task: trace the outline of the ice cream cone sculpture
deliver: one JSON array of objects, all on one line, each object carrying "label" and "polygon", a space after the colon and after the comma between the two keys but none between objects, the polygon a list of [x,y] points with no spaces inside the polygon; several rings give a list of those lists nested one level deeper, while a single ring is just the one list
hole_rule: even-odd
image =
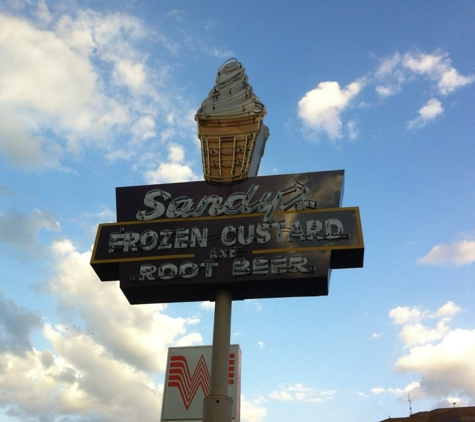
[{"label": "ice cream cone sculpture", "polygon": [[257,139],[263,124],[263,118],[266,113],[265,107],[253,92],[242,64],[233,58],[226,61],[218,70],[215,85],[203,102],[195,117],[198,124],[198,136],[201,142],[202,160],[205,180],[211,183],[224,184],[236,183],[247,179],[251,162]]}]

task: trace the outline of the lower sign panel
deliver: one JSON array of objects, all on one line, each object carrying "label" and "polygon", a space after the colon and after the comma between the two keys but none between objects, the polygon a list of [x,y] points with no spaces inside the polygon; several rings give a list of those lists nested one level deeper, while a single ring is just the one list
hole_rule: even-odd
[{"label": "lower sign panel", "polygon": [[[195,346],[191,347],[174,347],[168,349],[168,359],[164,387],[161,422],[170,422],[179,421],[184,422],[201,421],[203,414],[203,399],[210,394],[210,387],[212,352],[212,346]],[[232,422],[240,422],[241,364],[241,351],[239,345],[230,345],[228,368],[228,396],[233,399],[232,416]]]},{"label": "lower sign panel", "polygon": [[226,288],[232,291],[233,301],[251,298],[263,298],[301,296],[319,296],[328,294],[330,271],[331,250],[322,251],[303,251],[291,253],[267,254],[208,260],[197,262],[187,259],[175,260],[171,262],[157,261],[120,263],[120,287],[131,304],[179,302],[214,300],[217,288]]}]

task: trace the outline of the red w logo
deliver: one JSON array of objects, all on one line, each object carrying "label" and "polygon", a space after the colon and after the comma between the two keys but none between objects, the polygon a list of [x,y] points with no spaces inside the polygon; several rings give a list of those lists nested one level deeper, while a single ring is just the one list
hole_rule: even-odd
[{"label": "red w logo", "polygon": [[[199,388],[201,387],[206,398],[210,393],[210,375],[203,355],[202,354],[192,375],[191,376],[187,361],[185,356],[171,356],[170,358],[168,382],[168,387],[177,387],[179,391],[186,409],[188,410]],[[229,384],[234,384],[234,353],[231,353],[229,363]]]}]

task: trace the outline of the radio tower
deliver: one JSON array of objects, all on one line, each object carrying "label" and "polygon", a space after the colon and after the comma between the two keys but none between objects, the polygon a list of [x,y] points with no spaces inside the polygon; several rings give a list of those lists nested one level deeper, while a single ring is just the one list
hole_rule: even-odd
[{"label": "radio tower", "polygon": [[408,396],[409,410],[409,416],[412,416],[412,404],[411,399],[409,394],[408,392]]}]

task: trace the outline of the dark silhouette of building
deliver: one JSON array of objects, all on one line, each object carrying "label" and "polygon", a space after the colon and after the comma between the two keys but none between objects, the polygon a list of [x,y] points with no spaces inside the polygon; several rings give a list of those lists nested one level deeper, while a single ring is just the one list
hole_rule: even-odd
[{"label": "dark silhouette of building", "polygon": [[475,405],[470,407],[459,407],[435,409],[436,410],[415,413],[408,417],[392,418],[391,417],[379,422],[471,422],[475,422]]}]

